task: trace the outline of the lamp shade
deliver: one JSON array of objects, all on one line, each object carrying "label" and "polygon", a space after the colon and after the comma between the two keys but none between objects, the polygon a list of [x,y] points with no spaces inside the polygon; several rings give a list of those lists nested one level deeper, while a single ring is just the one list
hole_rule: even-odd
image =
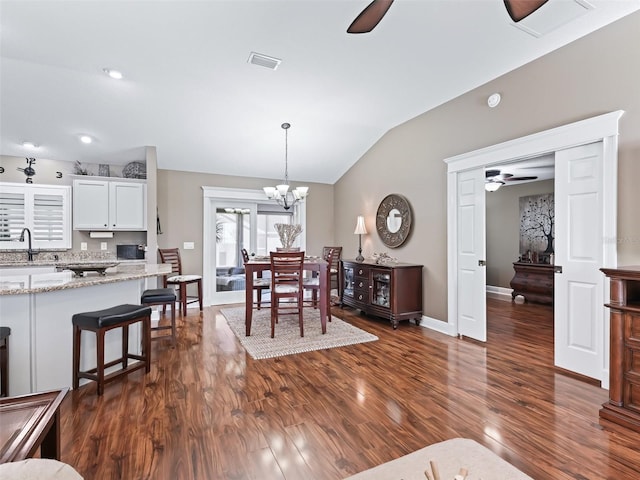
[{"label": "lamp shade", "polygon": [[367,234],[367,230],[366,230],[364,217],[361,215],[357,217],[357,223],[355,229],[354,234]]}]

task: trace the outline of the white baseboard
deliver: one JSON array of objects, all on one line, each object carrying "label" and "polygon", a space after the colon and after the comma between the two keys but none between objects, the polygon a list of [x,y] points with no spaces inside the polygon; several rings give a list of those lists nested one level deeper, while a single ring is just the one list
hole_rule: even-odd
[{"label": "white baseboard", "polygon": [[452,325],[444,321],[429,317],[423,315],[420,322],[420,326],[451,336],[457,336]]},{"label": "white baseboard", "polygon": [[510,288],[501,287],[486,285],[486,292],[487,296],[493,298],[506,301],[512,301],[512,294],[513,290]]},{"label": "white baseboard", "polygon": [[[420,326],[451,336],[458,336],[455,327],[450,323],[444,322],[444,321],[429,317],[423,315],[422,319],[420,322]],[[512,289],[508,288],[486,285],[486,294],[490,297],[505,301],[512,301]]]}]

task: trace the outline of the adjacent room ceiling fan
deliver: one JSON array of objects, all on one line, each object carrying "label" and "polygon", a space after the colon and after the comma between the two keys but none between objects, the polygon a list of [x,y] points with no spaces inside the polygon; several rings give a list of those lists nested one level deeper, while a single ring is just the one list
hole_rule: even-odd
[{"label": "adjacent room ceiling fan", "polygon": [[485,175],[486,181],[501,181],[506,182],[529,181],[534,180],[538,178],[537,176],[515,176],[509,173],[501,173],[501,171],[497,169],[491,169],[485,171]]},{"label": "adjacent room ceiling fan", "polygon": [[[348,33],[366,33],[371,31],[382,19],[389,9],[394,0],[373,0],[356,18],[351,24],[347,30]],[[514,22],[518,22],[525,18],[534,12],[549,0],[503,0],[508,13],[511,18]]]},{"label": "adjacent room ceiling fan", "polygon": [[488,191],[496,191],[503,185],[507,182],[519,182],[536,180],[539,177],[535,176],[515,176],[509,173],[503,173],[498,169],[491,169],[485,171],[485,189]]}]

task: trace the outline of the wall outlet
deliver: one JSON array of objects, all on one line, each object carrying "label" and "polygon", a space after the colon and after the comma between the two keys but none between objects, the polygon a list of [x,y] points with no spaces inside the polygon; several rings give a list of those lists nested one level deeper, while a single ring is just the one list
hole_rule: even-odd
[{"label": "wall outlet", "polygon": [[191,250],[195,248],[194,246],[194,242],[184,242],[183,245],[183,249],[186,250]]},{"label": "wall outlet", "polygon": [[103,251],[107,250],[107,242],[101,242],[101,250]]},{"label": "wall outlet", "polygon": [[81,242],[80,247],[81,250],[83,251],[87,251],[87,242]]}]

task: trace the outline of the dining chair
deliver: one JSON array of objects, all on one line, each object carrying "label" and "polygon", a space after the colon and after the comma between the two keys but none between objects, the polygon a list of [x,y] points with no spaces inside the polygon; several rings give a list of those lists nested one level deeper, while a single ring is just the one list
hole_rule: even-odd
[{"label": "dining chair", "polygon": [[[263,292],[269,290],[271,286],[271,282],[269,278],[262,278],[263,272],[258,272],[256,278],[253,279],[253,291],[257,293],[257,298],[254,303],[257,307],[258,310],[260,310],[262,301]],[[243,260],[245,263],[249,261],[249,256],[247,251],[245,248],[241,249]]]},{"label": "dining chair", "polygon": [[[304,337],[303,320],[303,276],[304,252],[270,252],[271,276],[271,338],[274,338],[275,330],[275,325],[278,321],[279,315],[290,314],[297,314],[299,319],[300,332],[300,336]],[[282,303],[281,304],[281,300],[286,300]]]},{"label": "dining chair", "polygon": [[[335,298],[339,299],[341,297],[340,270],[340,266],[342,247],[340,246],[324,246],[323,251],[322,258],[329,262],[329,281],[330,283],[329,288],[330,292],[335,288],[337,292]],[[333,255],[331,261],[329,261],[329,254],[333,249]],[[331,303],[336,304],[340,302],[337,301]],[[330,294],[332,301],[334,297]]]},{"label": "dining chair", "polygon": [[[319,279],[318,272],[314,271],[312,277],[306,277],[303,281],[303,286],[304,290],[311,291],[311,300],[310,302],[313,308],[318,308],[318,296],[320,289],[320,284]],[[334,261],[335,255],[339,254],[336,249],[329,247],[328,252],[323,252],[323,259],[327,262],[330,267]],[[327,292],[330,296],[331,285],[329,283],[329,292]]]},{"label": "dining chair", "polygon": [[[166,249],[158,249],[161,261],[161,263],[170,263],[172,268],[171,274],[163,276],[163,288],[170,286],[178,289],[178,303],[181,307],[182,316],[186,316],[187,312],[187,304],[198,302],[200,311],[203,311],[202,290],[202,276],[190,274],[183,274],[179,248],[168,248]],[[187,292],[187,286],[195,283],[197,290],[197,295],[188,296]],[[166,313],[166,304],[163,308],[163,313]]]}]

